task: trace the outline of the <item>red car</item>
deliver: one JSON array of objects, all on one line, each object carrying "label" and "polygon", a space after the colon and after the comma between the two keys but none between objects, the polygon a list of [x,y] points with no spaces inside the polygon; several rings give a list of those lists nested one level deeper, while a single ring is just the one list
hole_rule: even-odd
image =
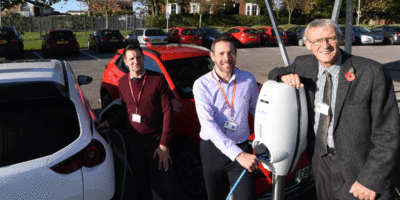
[{"label": "red car", "polygon": [[[264,44],[266,46],[274,45],[278,44],[277,42],[277,38],[273,27],[261,27],[257,29],[257,30],[260,35],[260,44]],[[285,45],[286,44],[288,43],[288,39],[285,32],[282,28],[279,28],[279,33]]]},{"label": "red car", "polygon": [[[174,133],[171,146],[171,154],[178,179],[184,191],[193,199],[206,199],[206,194],[199,151],[200,137],[199,138],[200,124],[196,112],[192,88],[195,80],[213,69],[214,64],[209,55],[209,50],[203,47],[190,45],[169,44],[161,46],[152,46],[143,48],[144,60],[144,66],[146,70],[151,70],[164,74],[173,95],[174,125],[173,129]],[[118,87],[118,79],[129,72],[124,63],[122,57],[123,49],[120,49],[106,66],[104,71],[100,90],[102,106],[104,108],[114,100],[119,98]],[[286,177],[285,198],[294,197],[313,187],[313,179],[310,175],[310,167],[305,153],[304,152],[293,173]],[[257,198],[271,198],[271,192],[272,174],[260,165],[260,169],[256,173],[256,190]],[[254,121],[252,118],[249,122],[252,131]],[[254,138],[254,133],[248,138],[252,141]]]},{"label": "red car", "polygon": [[195,45],[202,46],[202,39],[198,32],[194,29],[190,28],[171,28],[168,32],[168,36],[166,40],[170,43],[186,44],[190,44]]},{"label": "red car", "polygon": [[256,32],[258,31],[252,28],[242,27],[232,27],[234,28],[230,28],[227,32],[224,33],[233,41],[234,41],[235,45],[237,48],[242,46],[247,45],[259,46],[260,42],[259,34]]},{"label": "red car", "polygon": [[74,55],[75,56],[79,56],[80,50],[80,46],[76,39],[76,37],[71,30],[60,29],[62,30],[50,30],[43,36],[42,34],[42,51],[45,57],[49,57],[52,53],[63,52],[68,52]]}]

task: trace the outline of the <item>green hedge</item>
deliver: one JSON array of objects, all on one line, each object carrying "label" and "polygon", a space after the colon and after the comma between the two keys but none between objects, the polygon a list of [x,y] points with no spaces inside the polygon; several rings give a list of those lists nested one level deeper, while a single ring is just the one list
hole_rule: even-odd
[{"label": "green hedge", "polygon": [[[265,15],[245,16],[247,15],[219,15],[205,14],[202,18],[202,27],[210,27],[208,26],[217,27],[223,27],[244,26],[248,27],[264,25],[268,26],[272,25],[269,17]],[[170,15],[169,22],[169,27],[199,27],[199,14],[182,14]],[[146,16],[146,27],[158,27],[164,29],[166,28],[166,20],[165,15],[161,15],[157,16]],[[295,18],[291,18],[291,24],[304,24],[308,23],[305,19]],[[288,18],[280,18],[276,20],[278,24],[288,24]]]}]

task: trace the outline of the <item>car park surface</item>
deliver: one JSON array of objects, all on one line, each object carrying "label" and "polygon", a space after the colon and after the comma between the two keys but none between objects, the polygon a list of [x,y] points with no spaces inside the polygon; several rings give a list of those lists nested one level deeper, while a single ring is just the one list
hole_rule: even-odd
[{"label": "car park surface", "polygon": [[65,53],[63,52],[69,53],[74,56],[79,56],[80,50],[80,46],[76,39],[76,37],[71,30],[49,30],[46,34],[41,36],[42,40],[42,51],[45,57],[48,57],[55,53]]},{"label": "car park surface", "polygon": [[125,45],[124,37],[122,35],[119,30],[111,29],[97,29],[94,33],[89,35],[88,42],[88,47],[89,49],[93,49],[99,54],[103,52],[104,51],[114,51],[118,49],[123,48]]},{"label": "car park surface", "polygon": [[95,125],[97,119],[88,102],[83,95],[80,86],[92,82],[91,78],[87,76],[78,76],[77,80],[68,62],[55,60],[28,60],[26,61],[12,61],[5,63],[0,63],[0,88],[2,92],[0,103],[2,108],[0,126],[1,133],[0,148],[0,186],[1,190],[0,199],[12,199],[17,198],[28,199],[109,199],[113,197],[115,192],[114,181],[114,168],[112,151],[107,141],[96,132]]},{"label": "car park surface", "polygon": [[6,56],[7,57],[14,57],[23,58],[23,54],[24,46],[23,41],[21,35],[25,34],[23,32],[19,32],[12,26],[2,26],[4,27],[0,27],[0,57]]},{"label": "car park surface", "polygon": [[164,31],[158,28],[139,28],[134,30],[129,34],[125,38],[126,44],[138,42],[141,45],[146,45],[148,42],[152,44],[167,44],[167,39],[166,41],[167,36],[164,32]]},{"label": "car park surface", "polygon": [[260,44],[260,40],[259,35],[255,29],[246,27],[234,27],[229,29],[224,33],[234,42],[234,43],[237,48],[241,47],[242,46],[259,46]]},{"label": "car park surface", "polygon": [[[257,31],[260,35],[260,44],[262,44],[265,46],[276,45],[278,44],[276,35],[274,30],[273,27],[261,27],[257,29]],[[288,44],[288,40],[285,31],[284,32],[282,28],[279,28],[279,33],[281,37],[284,44]]]},{"label": "car park surface", "polygon": [[196,30],[191,28],[183,28],[179,27],[177,28],[171,28],[168,32],[168,36],[166,40],[168,41],[168,43],[188,44],[202,46],[202,38]]}]

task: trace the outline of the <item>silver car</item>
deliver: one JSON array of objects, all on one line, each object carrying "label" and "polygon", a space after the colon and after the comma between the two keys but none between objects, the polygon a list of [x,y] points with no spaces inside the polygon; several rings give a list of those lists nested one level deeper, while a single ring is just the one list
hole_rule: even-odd
[{"label": "silver car", "polygon": [[358,26],[354,26],[353,29],[353,30],[357,37],[355,37],[356,41],[355,40],[356,44],[382,44],[383,42],[383,36],[379,34],[375,34],[373,33],[369,30],[363,27]]},{"label": "silver car", "polygon": [[158,28],[139,28],[134,30],[133,29],[132,33],[125,37],[126,42],[128,43],[136,41],[138,41],[140,45],[145,45],[149,42],[151,44],[164,44],[169,43],[165,40],[167,37],[167,36],[164,31]]}]

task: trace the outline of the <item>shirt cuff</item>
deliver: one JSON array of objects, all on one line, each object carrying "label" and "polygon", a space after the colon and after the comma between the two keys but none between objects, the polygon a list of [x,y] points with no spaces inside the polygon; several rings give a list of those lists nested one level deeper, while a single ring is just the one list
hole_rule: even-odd
[{"label": "shirt cuff", "polygon": [[229,148],[228,149],[226,153],[227,157],[228,157],[233,161],[235,161],[237,156],[241,153],[243,152],[243,150],[235,144],[233,145]]}]

